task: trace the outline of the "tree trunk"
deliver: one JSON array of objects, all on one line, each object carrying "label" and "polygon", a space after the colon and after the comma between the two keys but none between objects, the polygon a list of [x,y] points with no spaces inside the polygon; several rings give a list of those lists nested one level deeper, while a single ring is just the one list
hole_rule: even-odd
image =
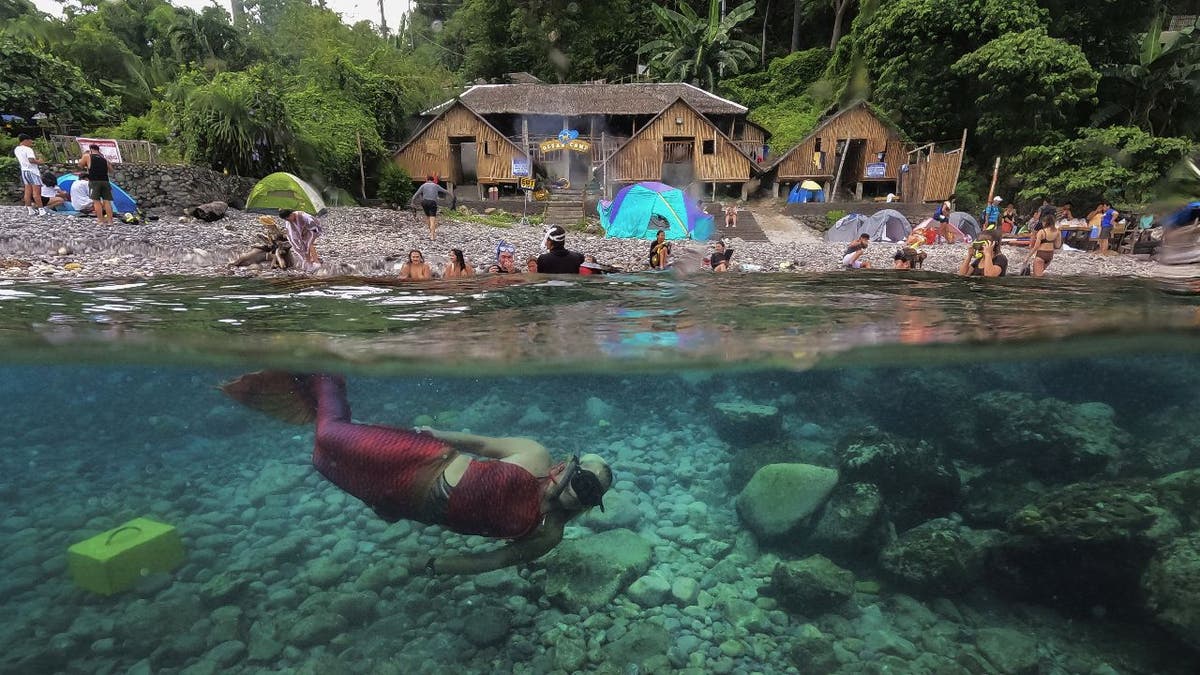
[{"label": "tree trunk", "polygon": [[845,13],[849,6],[852,0],[835,0],[835,14],[830,49],[835,50],[842,33],[842,26]]},{"label": "tree trunk", "polygon": [[243,0],[231,0],[231,14],[232,22],[234,27],[241,28],[245,26],[245,19]]},{"label": "tree trunk", "polygon": [[765,66],[766,41],[767,37],[767,29],[770,12],[771,0],[767,0],[764,11],[761,41],[760,52],[760,66]]},{"label": "tree trunk", "polygon": [[800,27],[802,12],[802,6],[803,0],[794,0],[794,12],[791,41],[790,52],[795,52],[799,50]]},{"label": "tree trunk", "polygon": [[380,24],[381,32],[386,36],[388,32],[386,21],[386,17],[384,11],[384,0],[379,0]]}]

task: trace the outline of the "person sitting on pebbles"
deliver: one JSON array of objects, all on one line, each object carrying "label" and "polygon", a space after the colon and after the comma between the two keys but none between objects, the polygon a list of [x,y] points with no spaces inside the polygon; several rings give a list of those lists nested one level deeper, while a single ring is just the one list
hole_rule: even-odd
[{"label": "person sitting on pebbles", "polygon": [[291,260],[290,252],[291,248],[287,235],[270,216],[260,216],[259,221],[265,230],[255,235],[255,243],[251,245],[251,250],[231,262],[231,266],[246,266],[270,263],[270,267],[281,269],[286,269],[290,266]]},{"label": "person sitting on pebbles", "polygon": [[387,523],[405,519],[443,527],[458,533],[512,540],[503,548],[424,560],[424,569],[430,574],[476,574],[534,560],[560,543],[567,522],[598,505],[604,511],[603,498],[613,483],[612,470],[600,455],[586,454],[555,463],[546,447],[534,439],[519,437],[498,438],[422,427],[411,429],[353,423],[344,378],[332,375],[261,372],[245,375],[222,386],[223,391],[237,402],[291,424],[316,424],[312,464],[328,480],[367,505]]},{"label": "person sitting on pebbles", "polygon": [[871,269],[871,264],[867,261],[861,259],[869,247],[870,235],[866,234],[862,234],[858,239],[850,244],[845,250],[842,261],[843,266],[849,269]]},{"label": "person sitting on pebbles", "polygon": [[281,209],[278,213],[279,217],[286,222],[286,232],[293,251],[300,259],[299,267],[306,271],[312,271],[321,266],[321,262],[317,254],[315,241],[324,232],[320,223],[314,216],[302,211],[295,211],[288,209]]},{"label": "person sitting on pebbles", "polygon": [[709,259],[710,267],[713,272],[727,272],[729,268],[729,264],[733,253],[733,249],[728,249],[723,241],[718,241],[714,246],[714,250]]}]

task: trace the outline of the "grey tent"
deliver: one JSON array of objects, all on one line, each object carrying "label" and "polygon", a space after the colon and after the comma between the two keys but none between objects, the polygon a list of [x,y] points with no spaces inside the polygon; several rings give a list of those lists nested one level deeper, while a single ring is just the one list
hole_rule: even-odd
[{"label": "grey tent", "polygon": [[871,216],[863,232],[870,235],[873,241],[899,242],[904,240],[912,230],[912,226],[904,215],[894,209],[884,209]]},{"label": "grey tent", "polygon": [[832,242],[849,242],[857,239],[864,230],[868,222],[867,216],[855,213],[851,213],[838,220],[826,233],[826,240]]},{"label": "grey tent", "polygon": [[980,223],[970,214],[966,212],[956,211],[950,214],[949,219],[950,223],[955,227],[963,234],[969,237],[973,240],[979,237],[981,233]]}]

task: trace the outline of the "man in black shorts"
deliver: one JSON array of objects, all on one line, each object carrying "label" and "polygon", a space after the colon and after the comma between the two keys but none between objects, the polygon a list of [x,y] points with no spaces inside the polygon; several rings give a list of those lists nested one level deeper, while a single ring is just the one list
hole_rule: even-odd
[{"label": "man in black shorts", "polygon": [[89,195],[93,201],[98,225],[113,225],[113,193],[109,180],[108,161],[101,153],[98,145],[89,145],[89,152],[79,159],[79,165],[86,170],[86,174],[89,184]]},{"label": "man in black shorts", "polygon": [[410,203],[414,204],[419,200],[427,220],[431,240],[436,239],[438,199],[441,195],[452,196],[450,192],[438,185],[433,175],[429,175],[424,183],[417,188]]}]

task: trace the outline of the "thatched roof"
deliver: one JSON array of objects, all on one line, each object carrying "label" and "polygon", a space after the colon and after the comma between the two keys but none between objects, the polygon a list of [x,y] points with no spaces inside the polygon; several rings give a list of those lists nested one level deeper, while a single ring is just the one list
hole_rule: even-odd
[{"label": "thatched roof", "polygon": [[[463,92],[458,99],[480,115],[507,114],[573,116],[584,115],[656,115],[677,100],[681,98],[700,113],[707,115],[745,115],[747,108],[689,84],[681,83],[633,83],[629,84],[523,84],[475,85]],[[426,115],[436,115],[452,104],[452,99],[425,112]]]}]

